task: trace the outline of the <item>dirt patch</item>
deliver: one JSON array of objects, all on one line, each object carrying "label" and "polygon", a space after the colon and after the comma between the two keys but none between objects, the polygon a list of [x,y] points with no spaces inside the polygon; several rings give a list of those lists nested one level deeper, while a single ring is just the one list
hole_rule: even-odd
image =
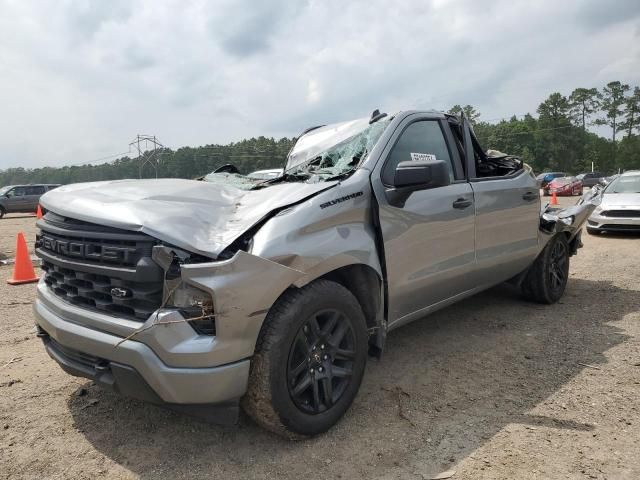
[{"label": "dirt patch", "polygon": [[[569,286],[564,299],[553,307],[524,303],[511,288],[500,286],[391,333],[383,361],[370,360],[361,391],[346,418],[327,434],[307,441],[293,442],[280,439],[243,418],[238,426],[220,427],[100,390],[88,381],[68,376],[47,356],[34,333],[30,303],[35,293],[35,285],[11,287],[6,284],[12,267],[0,268],[0,478],[327,478],[420,479],[454,469],[453,479],[538,478],[640,478],[637,440],[640,436],[640,311],[640,237],[584,235],[585,246],[572,261]],[[9,218],[0,220],[0,252],[12,255],[17,231],[23,230],[33,244],[35,218]]]}]

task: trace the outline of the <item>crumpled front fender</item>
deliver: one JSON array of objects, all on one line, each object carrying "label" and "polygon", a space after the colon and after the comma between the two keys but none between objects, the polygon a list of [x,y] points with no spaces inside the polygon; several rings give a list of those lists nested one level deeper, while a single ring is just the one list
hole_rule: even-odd
[{"label": "crumpled front fender", "polygon": [[581,228],[595,209],[600,203],[602,199],[602,188],[597,186],[585,193],[575,205],[562,209],[553,207],[548,204],[543,206],[540,216],[539,235],[539,241],[540,251],[545,247],[549,240],[559,233],[567,233],[570,245],[572,245],[572,254],[583,245],[579,242],[579,234]]},{"label": "crumpled front fender", "polygon": [[239,250],[231,259],[219,262],[181,265],[182,280],[187,283],[209,292],[213,299],[216,328],[215,347],[209,350],[211,366],[247,358],[253,355],[260,329],[267,314],[276,299],[299,278],[305,273],[258,256]]}]

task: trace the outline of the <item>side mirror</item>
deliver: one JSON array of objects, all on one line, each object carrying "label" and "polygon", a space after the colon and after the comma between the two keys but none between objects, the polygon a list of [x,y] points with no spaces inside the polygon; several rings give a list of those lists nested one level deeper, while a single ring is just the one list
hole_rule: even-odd
[{"label": "side mirror", "polygon": [[395,171],[393,184],[396,189],[421,190],[445,186],[450,185],[449,167],[446,161],[439,160],[433,161],[405,161],[398,164]]}]

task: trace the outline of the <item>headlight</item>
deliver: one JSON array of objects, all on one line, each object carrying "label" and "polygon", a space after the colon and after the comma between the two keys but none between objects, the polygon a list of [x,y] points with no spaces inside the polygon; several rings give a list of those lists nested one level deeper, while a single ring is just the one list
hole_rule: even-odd
[{"label": "headlight", "polygon": [[601,212],[602,212],[603,208],[601,206],[597,206],[594,210],[593,213],[598,214]]},{"label": "headlight", "polygon": [[179,278],[172,281],[165,282],[165,305],[168,307],[173,307],[177,308],[190,325],[200,334],[205,335],[215,335],[216,331],[215,326],[215,317],[213,307],[213,299],[209,293],[193,286],[185,283]]},{"label": "headlight", "polygon": [[559,218],[560,221],[566,225],[570,226],[571,225],[572,225],[574,221],[574,217],[572,216],[567,217]]}]

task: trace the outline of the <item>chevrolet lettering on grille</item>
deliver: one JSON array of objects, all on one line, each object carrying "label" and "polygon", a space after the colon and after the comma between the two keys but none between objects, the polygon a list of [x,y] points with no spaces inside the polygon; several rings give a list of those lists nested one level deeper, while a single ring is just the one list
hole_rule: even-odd
[{"label": "chevrolet lettering on grille", "polygon": [[115,246],[77,240],[62,240],[44,235],[40,236],[40,247],[45,249],[65,256],[93,260],[100,260],[112,262],[129,262],[136,252],[135,248]]}]

